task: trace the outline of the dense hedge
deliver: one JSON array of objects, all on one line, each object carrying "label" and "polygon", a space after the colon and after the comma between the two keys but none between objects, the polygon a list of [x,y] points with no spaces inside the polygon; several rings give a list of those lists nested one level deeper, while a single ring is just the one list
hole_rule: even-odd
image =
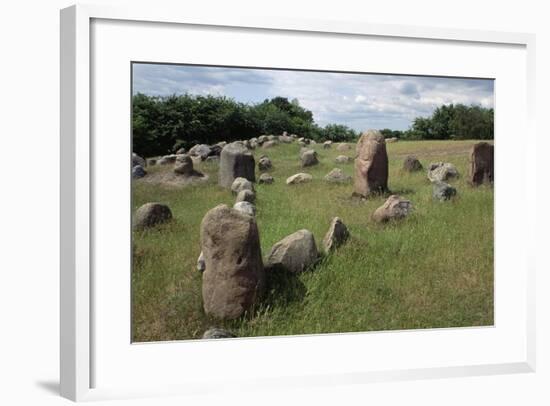
[{"label": "dense hedge", "polygon": [[317,125],[314,121],[312,112],[300,106],[296,99],[290,101],[286,98],[278,97],[253,105],[243,104],[226,97],[183,95],[164,97],[155,97],[137,93],[133,98],[133,150],[144,157],[164,154],[182,146],[187,148],[197,143],[211,144],[220,141],[229,141],[252,138],[264,134],[281,134],[285,131],[318,140],[329,139],[336,141],[354,140],[358,134],[348,127],[341,125],[329,125],[323,128]]},{"label": "dense hedge", "polygon": [[[198,143],[212,144],[221,141],[229,141],[252,138],[264,134],[280,134],[284,131],[317,140],[354,141],[359,134],[345,125],[333,124],[321,127],[315,123],[312,112],[300,106],[297,99],[290,101],[286,98],[277,97],[252,105],[237,102],[231,98],[216,96],[175,95],[166,97],[149,96],[137,93],[133,98],[133,114],[132,118],[133,134],[133,151],[143,156],[152,156],[166,154],[182,146],[187,148]],[[395,137],[406,139],[492,139],[494,134],[493,125],[493,109],[486,109],[478,106],[452,105],[441,105],[429,118],[417,117],[409,130],[402,131],[386,129],[381,130],[386,138]]]}]

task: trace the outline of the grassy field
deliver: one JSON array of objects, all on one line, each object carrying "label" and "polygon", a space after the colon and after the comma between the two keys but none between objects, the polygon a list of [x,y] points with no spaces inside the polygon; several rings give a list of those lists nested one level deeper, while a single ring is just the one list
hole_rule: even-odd
[{"label": "grassy field", "polygon": [[[139,342],[199,338],[206,329],[213,326],[228,328],[238,336],[258,336],[493,325],[493,189],[488,187],[473,188],[467,185],[468,151],[474,141],[408,141],[388,144],[390,190],[412,201],[415,209],[412,215],[400,222],[378,225],[369,220],[371,213],[384,202],[385,196],[362,202],[352,198],[352,184],[338,185],[327,183],[322,177],[336,166],[353,176],[353,164],[334,164],[336,155],[354,155],[354,149],[343,153],[315,145],[321,163],[313,168],[300,168],[298,144],[283,144],[267,150],[255,150],[256,161],[263,152],[272,159],[275,184],[257,186],[257,216],[263,255],[267,256],[273,244],[294,231],[304,228],[312,231],[319,246],[332,218],[338,215],[348,227],[352,238],[333,254],[324,257],[315,269],[287,280],[273,281],[267,296],[255,313],[236,321],[222,322],[208,319],[202,310],[201,275],[196,269],[196,260],[200,252],[199,237],[200,222],[208,210],[221,203],[233,205],[234,195],[217,185],[217,163],[203,163],[196,168],[211,175],[207,183],[176,189],[141,181],[133,181],[133,210],[150,201],[168,203],[174,215],[173,221],[150,230],[132,232],[135,247],[132,277],[132,339]],[[462,176],[451,184],[459,190],[455,201],[442,203],[432,200],[432,188],[424,171],[408,175],[400,170],[407,154],[415,154],[426,168],[430,162],[444,161],[454,163]],[[285,184],[286,177],[299,172],[309,172],[315,179],[309,184],[289,186]],[[152,166],[148,171],[171,170]]]}]

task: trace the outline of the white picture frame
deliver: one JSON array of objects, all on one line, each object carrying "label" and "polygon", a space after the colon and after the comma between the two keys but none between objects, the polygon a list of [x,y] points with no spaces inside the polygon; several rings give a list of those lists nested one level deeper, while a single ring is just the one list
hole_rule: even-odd
[{"label": "white picture frame", "polygon": [[[266,18],[232,20],[219,17],[198,17],[186,16],[184,8],[158,11],[155,7],[130,8],[126,9],[101,6],[76,5],[61,11],[61,246],[60,305],[61,395],[75,401],[117,396],[148,395],[156,391],[130,387],[112,388],[94,388],[94,377],[90,371],[94,368],[95,356],[93,338],[95,319],[92,314],[94,283],[92,272],[94,260],[94,244],[91,235],[94,229],[92,154],[102,153],[93,149],[91,112],[93,48],[91,34],[93,21],[101,20],[134,24],[141,22],[150,23],[192,25],[196,27],[241,28],[252,30],[271,30],[291,35],[299,33],[315,33],[319,35],[347,35],[374,38],[402,38],[421,41],[437,41],[468,46],[469,44],[510,45],[525,48],[525,112],[526,154],[536,148],[534,124],[534,91],[535,83],[534,60],[535,35],[520,33],[511,33],[329,21],[272,19]],[[299,381],[304,384],[367,382],[375,380],[416,379],[433,377],[477,375],[535,371],[535,290],[533,253],[527,237],[524,242],[526,263],[524,267],[526,286],[524,314],[525,328],[521,333],[525,356],[515,360],[489,363],[427,367],[420,365],[413,367],[373,371],[358,369],[336,374],[304,374]],[[159,385],[156,393],[187,393],[211,388],[204,377],[191,385],[183,379],[166,387]],[[255,385],[273,386],[296,384],[296,378],[280,376],[276,379],[260,379]],[[535,213],[530,213],[529,218],[530,224],[534,224]],[[536,199],[532,193],[528,198],[530,203]],[[362,339],[362,335],[355,335],[355,342]],[[386,337],[401,333],[393,332]]]}]

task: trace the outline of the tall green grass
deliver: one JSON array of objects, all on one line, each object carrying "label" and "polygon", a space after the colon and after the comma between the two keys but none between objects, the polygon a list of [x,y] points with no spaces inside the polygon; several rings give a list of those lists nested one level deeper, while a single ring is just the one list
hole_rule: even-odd
[{"label": "tall green grass", "polygon": [[[389,189],[412,201],[415,211],[401,222],[379,225],[370,220],[371,213],[385,201],[384,196],[362,201],[352,197],[352,183],[341,185],[324,182],[323,176],[337,166],[353,177],[353,164],[334,164],[336,155],[354,155],[354,150],[342,152],[315,145],[321,164],[311,168],[300,168],[299,145],[292,144],[254,151],[257,159],[263,152],[272,159],[275,184],[257,186],[257,218],[264,258],[271,246],[287,235],[303,227],[312,231],[319,246],[333,216],[341,217],[351,232],[350,240],[332,254],[323,257],[314,270],[291,278],[272,278],[269,291],[261,305],[254,312],[236,321],[224,322],[209,319],[202,310],[201,276],[195,267],[200,250],[199,237],[200,222],[207,211],[221,203],[232,205],[235,197],[217,185],[217,163],[202,163],[196,168],[210,175],[208,182],[177,189],[137,180],[133,185],[133,210],[150,201],[165,202],[171,207],[174,217],[172,222],[144,231],[133,231],[134,251],[132,278],[132,320],[134,341],[176,340],[198,338],[211,326],[227,327],[239,336],[257,336],[493,325],[493,189],[488,187],[471,188],[466,181],[469,149],[474,141],[412,141],[387,144],[390,162]],[[432,200],[432,188],[424,171],[412,174],[402,173],[401,168],[405,155],[414,153],[426,168],[430,162],[443,161],[455,164],[462,176],[452,184],[458,189],[458,198],[443,203]],[[289,186],[285,184],[286,177],[299,172],[309,172],[315,179],[309,184]],[[152,167],[150,171],[167,170],[171,168]]]}]

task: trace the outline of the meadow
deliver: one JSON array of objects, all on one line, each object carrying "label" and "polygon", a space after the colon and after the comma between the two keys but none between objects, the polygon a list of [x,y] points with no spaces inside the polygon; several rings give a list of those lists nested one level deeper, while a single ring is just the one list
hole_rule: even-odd
[{"label": "meadow", "polygon": [[[173,221],[142,231],[132,230],[134,248],[132,274],[132,340],[136,342],[197,339],[210,327],[224,327],[240,337],[476,326],[493,325],[493,229],[494,190],[489,186],[471,187],[467,183],[469,149],[477,141],[402,141],[387,144],[389,163],[389,189],[411,201],[414,207],[413,213],[403,220],[380,225],[370,220],[371,213],[384,202],[387,195],[364,200],[352,197],[353,185],[327,183],[323,178],[334,167],[353,177],[353,161],[347,164],[336,164],[333,159],[340,154],[354,157],[355,149],[343,152],[314,145],[321,164],[301,169],[298,144],[281,144],[269,149],[257,148],[254,153],[257,162],[260,155],[266,154],[274,164],[269,173],[276,179],[272,185],[255,184],[257,216],[263,257],[268,256],[272,244],[303,227],[314,234],[319,249],[332,217],[339,216],[350,230],[351,238],[333,253],[322,257],[314,269],[289,278],[271,276],[265,298],[253,313],[232,321],[219,321],[208,318],[202,309],[201,274],[195,267],[201,250],[199,242],[201,220],[207,211],[219,204],[233,205],[236,196],[217,185],[217,162],[203,162],[194,168],[209,175],[208,182],[178,188],[149,183],[143,179],[133,180],[132,207],[134,211],[145,202],[160,202],[168,204],[174,216]],[[458,189],[458,196],[448,203],[432,200],[432,186],[425,175],[429,162],[452,162],[460,170],[460,179],[448,182]],[[411,174],[401,171],[403,161],[408,154],[416,155],[426,169]],[[308,184],[286,186],[285,179],[298,172],[310,173],[314,179]],[[146,167],[148,172],[172,170],[172,166]]]}]

